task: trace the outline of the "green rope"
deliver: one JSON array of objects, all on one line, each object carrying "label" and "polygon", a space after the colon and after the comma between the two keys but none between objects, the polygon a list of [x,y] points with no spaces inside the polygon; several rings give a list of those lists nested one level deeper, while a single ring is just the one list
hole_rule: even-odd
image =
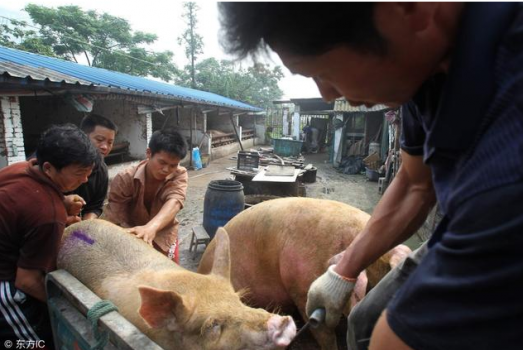
[{"label": "green rope", "polygon": [[107,332],[99,332],[97,324],[99,319],[103,316],[113,311],[118,311],[118,309],[111,301],[105,300],[101,300],[94,305],[89,309],[87,313],[87,317],[90,323],[91,323],[92,329],[96,342],[91,348],[91,350],[101,350],[107,345],[109,337]]}]

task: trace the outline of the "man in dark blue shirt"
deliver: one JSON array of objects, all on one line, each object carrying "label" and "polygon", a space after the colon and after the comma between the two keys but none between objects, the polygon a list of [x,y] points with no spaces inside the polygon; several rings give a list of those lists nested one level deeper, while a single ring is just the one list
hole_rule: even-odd
[{"label": "man in dark blue shirt", "polygon": [[86,203],[82,208],[81,215],[83,220],[91,219],[95,219],[101,216],[103,209],[104,201],[107,195],[109,182],[108,170],[105,161],[105,157],[109,155],[113,147],[117,131],[117,126],[109,119],[100,115],[94,114],[89,114],[83,118],[80,124],[80,129],[86,133],[93,144],[98,150],[101,156],[97,161],[92,173],[87,183],[81,186],[73,192],[83,198]]},{"label": "man in dark blue shirt", "polygon": [[[376,324],[369,345],[371,349],[520,349],[523,345],[522,321],[523,269],[522,249],[523,243],[523,117],[523,12],[520,4],[510,3],[463,4],[459,3],[221,3],[226,46],[230,52],[244,57],[268,46],[278,53],[283,62],[292,72],[314,78],[324,99],[331,100],[343,96],[353,105],[385,104],[395,108],[413,99],[415,104],[404,107],[401,168],[374,211],[368,225],[347,249],[341,261],[316,280],[310,287],[307,305],[309,315],[315,308],[326,308],[326,327],[336,326],[359,273],[389,249],[412,235],[425,219],[437,199],[444,217],[428,244],[424,258],[416,255],[405,261],[407,276],[400,271],[404,284],[394,293],[388,293],[392,298]],[[386,284],[376,286],[378,294],[388,289]],[[322,348],[332,348],[333,342],[323,342]]]}]

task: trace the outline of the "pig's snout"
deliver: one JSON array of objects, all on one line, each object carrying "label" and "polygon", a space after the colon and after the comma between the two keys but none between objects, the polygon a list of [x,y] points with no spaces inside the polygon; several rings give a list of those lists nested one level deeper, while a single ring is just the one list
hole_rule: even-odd
[{"label": "pig's snout", "polygon": [[292,340],[296,335],[296,326],[293,320],[290,316],[281,316],[273,315],[268,321],[268,327],[269,337],[276,347],[285,347],[289,345]]}]

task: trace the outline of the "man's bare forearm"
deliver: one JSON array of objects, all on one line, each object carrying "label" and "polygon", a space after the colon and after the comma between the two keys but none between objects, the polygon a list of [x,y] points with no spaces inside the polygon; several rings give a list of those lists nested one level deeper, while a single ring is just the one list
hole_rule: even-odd
[{"label": "man's bare forearm", "polygon": [[173,222],[176,215],[181,209],[181,205],[179,201],[175,199],[171,199],[164,203],[161,209],[154,218],[149,221],[145,226],[149,228],[153,229],[157,232],[165,227],[169,224]]},{"label": "man's bare forearm", "polygon": [[401,243],[414,234],[423,223],[436,202],[434,191],[432,186],[430,169],[421,163],[421,157],[416,158],[406,155],[402,167],[382,198],[376,207],[369,221],[364,229],[347,248],[343,257],[337,265],[335,271],[344,276],[356,278],[360,272],[396,245]]},{"label": "man's bare forearm", "polygon": [[15,287],[25,293],[43,302],[46,302],[47,297],[45,289],[45,275],[40,270],[24,269],[19,267],[17,270],[15,282]]}]

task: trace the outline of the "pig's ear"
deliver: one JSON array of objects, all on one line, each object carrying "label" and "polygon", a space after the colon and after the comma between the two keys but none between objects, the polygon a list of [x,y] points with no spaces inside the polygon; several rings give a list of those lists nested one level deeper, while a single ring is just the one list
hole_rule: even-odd
[{"label": "pig's ear", "polygon": [[221,227],[219,227],[214,238],[216,242],[214,256],[213,265],[211,273],[217,275],[221,276],[229,280],[230,278],[230,246],[229,237],[225,229]]},{"label": "pig's ear", "polygon": [[178,326],[189,313],[189,308],[188,301],[186,300],[180,295],[174,292],[161,290],[145,286],[140,286],[138,287],[142,302],[138,312],[147,324],[152,328],[160,328],[165,327],[172,331],[178,330]]}]

